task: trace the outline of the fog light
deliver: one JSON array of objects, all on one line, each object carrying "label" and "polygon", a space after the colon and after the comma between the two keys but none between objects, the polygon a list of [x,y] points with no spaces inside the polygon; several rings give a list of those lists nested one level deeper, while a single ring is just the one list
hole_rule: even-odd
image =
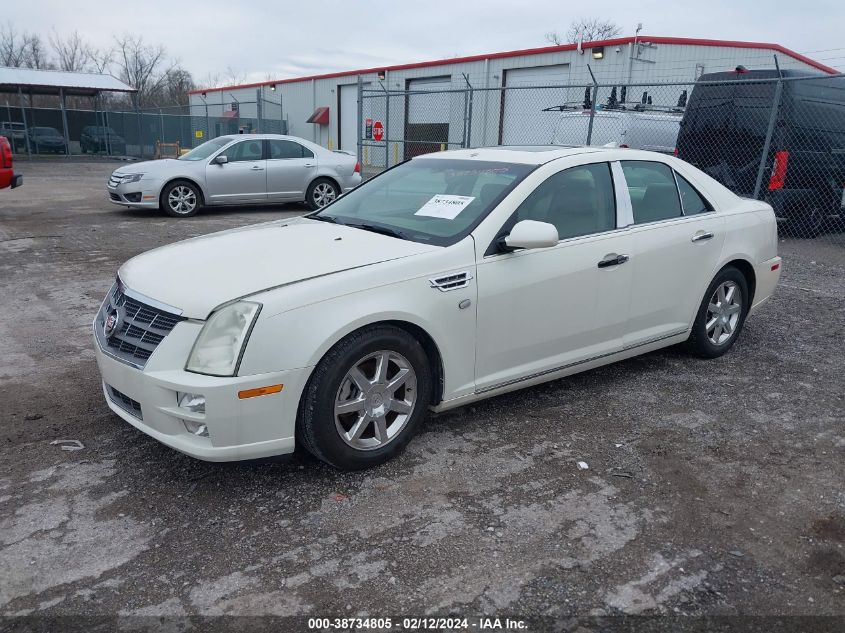
[{"label": "fog light", "polygon": [[206,401],[205,396],[200,394],[184,393],[178,393],[178,407],[194,413],[201,414],[205,414],[205,409]]},{"label": "fog light", "polygon": [[182,419],[183,423],[187,431],[192,434],[198,436],[204,437],[208,437],[209,435],[206,423],[197,422],[197,421]]}]

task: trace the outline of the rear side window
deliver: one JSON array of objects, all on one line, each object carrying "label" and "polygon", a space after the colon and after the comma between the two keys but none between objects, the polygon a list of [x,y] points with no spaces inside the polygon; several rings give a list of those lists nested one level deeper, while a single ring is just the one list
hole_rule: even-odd
[{"label": "rear side window", "polygon": [[684,215],[693,215],[706,212],[713,210],[711,206],[701,194],[685,179],[675,171],[678,187],[680,192],[683,210]]},{"label": "rear side window", "polygon": [[313,152],[298,143],[291,141],[270,139],[269,144],[270,151],[269,154],[269,159],[311,158],[314,156]]},{"label": "rear side window", "polygon": [[627,185],[633,209],[634,224],[641,224],[674,218],[682,216],[681,204],[673,175],[673,170],[665,164],[647,161],[620,161]]},{"label": "rear side window", "polygon": [[551,176],[532,192],[516,211],[516,220],[532,220],[550,223],[557,228],[559,239],[564,239],[612,230],[616,227],[616,214],[614,190],[609,164],[605,163],[598,163],[566,169]]}]

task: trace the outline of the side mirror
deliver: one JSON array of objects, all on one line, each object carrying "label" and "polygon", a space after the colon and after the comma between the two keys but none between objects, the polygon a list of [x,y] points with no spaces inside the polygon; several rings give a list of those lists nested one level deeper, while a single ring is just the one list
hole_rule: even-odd
[{"label": "side mirror", "polygon": [[228,156],[222,154],[217,156],[213,159],[214,164],[222,165],[228,163]]},{"label": "side mirror", "polygon": [[558,232],[555,226],[549,223],[530,220],[524,220],[517,223],[510,232],[503,240],[503,244],[507,250],[511,250],[520,248],[525,249],[545,248],[555,246],[559,243],[559,237]]}]

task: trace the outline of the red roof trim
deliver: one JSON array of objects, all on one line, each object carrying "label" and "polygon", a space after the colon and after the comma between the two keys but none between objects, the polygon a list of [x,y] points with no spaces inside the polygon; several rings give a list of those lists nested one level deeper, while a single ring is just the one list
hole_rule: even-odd
[{"label": "red roof trim", "polygon": [[[359,75],[374,74],[380,71],[394,71],[480,61],[576,50],[577,44],[559,45],[517,50],[421,62],[329,73],[302,77],[259,82],[214,88],[191,90],[188,94],[195,94],[228,90],[241,89]],[[837,75],[839,71],[777,44],[768,43],[674,37],[638,36],[638,41],[659,44],[691,45],[772,50],[807,64],[823,72]],[[609,47],[632,43],[634,37],[623,37],[583,43],[582,48],[591,48],[601,46]]]}]

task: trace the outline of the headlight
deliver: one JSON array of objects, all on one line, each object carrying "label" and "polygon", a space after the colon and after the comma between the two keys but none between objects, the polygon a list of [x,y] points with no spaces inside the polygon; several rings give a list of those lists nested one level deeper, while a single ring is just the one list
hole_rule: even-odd
[{"label": "headlight", "polygon": [[131,174],[122,176],[120,184],[125,184],[132,183],[140,181],[144,174],[140,173],[136,174]]},{"label": "headlight", "polygon": [[247,339],[261,307],[259,303],[241,301],[222,307],[212,314],[202,329],[193,347],[185,370],[216,376],[233,376],[236,372]]}]

